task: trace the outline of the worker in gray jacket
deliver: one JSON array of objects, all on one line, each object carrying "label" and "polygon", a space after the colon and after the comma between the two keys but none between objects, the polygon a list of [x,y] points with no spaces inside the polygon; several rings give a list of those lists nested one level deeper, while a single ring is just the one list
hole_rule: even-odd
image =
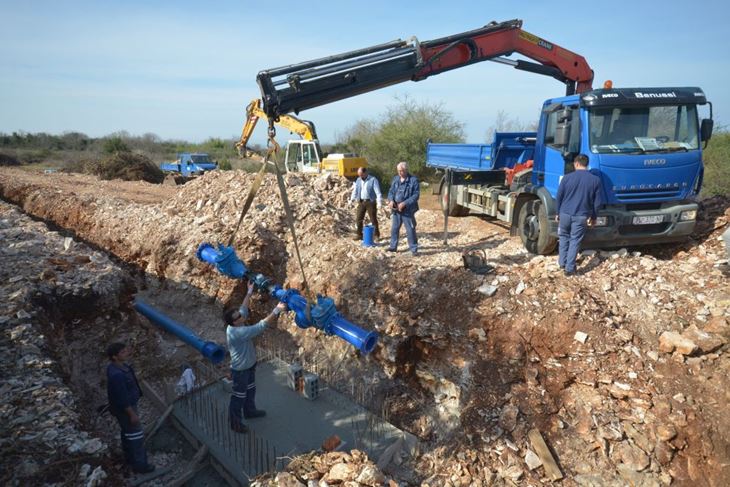
[{"label": "worker in gray jacket", "polygon": [[249,282],[248,291],[239,309],[230,309],[224,312],[223,318],[227,326],[226,330],[227,342],[231,360],[231,372],[233,384],[229,408],[230,427],[234,432],[247,433],[248,429],[244,424],[243,419],[262,417],[266,414],[264,410],[256,409],[255,400],[256,387],[255,383],[256,353],[255,346],[252,340],[264,332],[267,326],[273,324],[281,313],[287,310],[286,304],[280,302],[266,318],[254,324],[248,324],[249,310],[249,304],[254,288],[253,283]]}]

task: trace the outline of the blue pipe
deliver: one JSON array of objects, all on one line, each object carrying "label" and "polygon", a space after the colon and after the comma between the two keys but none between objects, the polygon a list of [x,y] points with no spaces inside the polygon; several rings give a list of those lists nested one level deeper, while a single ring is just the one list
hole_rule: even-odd
[{"label": "blue pipe", "polygon": [[184,342],[197,350],[214,364],[218,364],[224,360],[226,352],[224,348],[215,343],[203,341],[191,330],[185,326],[173,320],[169,317],[158,310],[138,299],[137,298],[134,302],[134,309],[157,325],[178,337]]},{"label": "blue pipe", "polygon": [[329,335],[335,335],[356,347],[364,354],[370,353],[378,342],[378,335],[375,331],[367,332],[340,315],[335,306],[332,298],[318,295],[316,304],[310,305],[297,289],[284,289],[280,286],[261,274],[256,274],[248,270],[243,262],[237,257],[233,248],[219,244],[217,249],[210,244],[204,243],[199,246],[196,255],[199,260],[213,265],[223,274],[234,279],[247,279],[254,283],[255,287],[287,305],[290,310],[295,313],[295,324],[303,329],[313,326],[323,331]]}]

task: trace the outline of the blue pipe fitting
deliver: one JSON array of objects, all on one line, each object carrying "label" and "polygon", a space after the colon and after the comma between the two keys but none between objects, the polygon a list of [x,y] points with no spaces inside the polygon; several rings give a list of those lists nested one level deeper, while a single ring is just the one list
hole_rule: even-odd
[{"label": "blue pipe fitting", "polygon": [[261,274],[256,274],[248,270],[243,262],[237,257],[233,248],[219,244],[217,249],[210,244],[204,243],[199,246],[196,254],[199,260],[214,265],[222,274],[235,279],[249,279],[260,291],[268,293],[277,300],[286,304],[290,311],[294,312],[296,325],[303,329],[313,326],[329,335],[335,335],[353,345],[364,354],[369,354],[374,348],[378,340],[378,334],[373,331],[369,332],[357,326],[339,314],[332,298],[318,295],[316,304],[312,306],[307,315],[308,301],[297,289],[284,289],[279,285],[274,283],[268,278]]},{"label": "blue pipe fitting", "polygon": [[243,279],[248,271],[245,265],[237,256],[233,248],[219,244],[216,250],[211,244],[202,243],[195,253],[199,260],[206,262],[215,266],[219,272],[229,277],[236,279]]},{"label": "blue pipe fitting", "polygon": [[301,328],[307,328],[312,325],[311,321],[307,316],[307,309],[308,301],[295,289],[282,289],[277,285],[271,294],[273,297],[286,304],[290,311],[295,312],[295,323]]},{"label": "blue pipe fitting", "polygon": [[378,336],[376,332],[368,332],[350,322],[350,321],[340,315],[336,309],[332,298],[317,295],[317,305],[311,309],[311,317],[316,327],[323,330],[327,335],[334,335],[339,337],[356,347],[364,354],[369,354],[377,344]]},{"label": "blue pipe fitting", "polygon": [[214,364],[218,364],[224,360],[226,353],[225,349],[214,342],[204,341],[197,336],[194,332],[185,326],[177,322],[153,307],[138,299],[134,301],[134,309],[154,323],[177,337],[187,344],[193,347]]}]

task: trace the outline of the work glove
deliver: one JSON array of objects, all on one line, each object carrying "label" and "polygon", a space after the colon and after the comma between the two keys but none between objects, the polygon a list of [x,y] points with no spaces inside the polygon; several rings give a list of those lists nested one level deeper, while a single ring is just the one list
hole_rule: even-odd
[{"label": "work glove", "polygon": [[376,204],[377,209],[380,209],[382,207],[382,203],[381,199],[377,199]]}]

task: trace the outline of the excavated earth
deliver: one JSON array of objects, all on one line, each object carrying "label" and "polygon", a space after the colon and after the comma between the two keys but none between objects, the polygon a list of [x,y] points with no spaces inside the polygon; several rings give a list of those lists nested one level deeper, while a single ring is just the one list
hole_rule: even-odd
[{"label": "excavated earth", "polygon": [[[475,216],[449,219],[449,245],[443,244],[443,219],[433,196],[423,193],[418,222],[421,256],[386,253],[383,244],[367,249],[352,240],[354,210],[348,206],[349,182],[338,178],[286,176],[305,273],[299,268],[275,180],[268,175],[233,240],[237,253],[250,268],[288,286],[302,289],[305,276],[310,292],[333,296],[341,313],[364,328],[377,330],[382,338],[374,352],[365,358],[339,339],[296,327],[287,317],[266,340],[326,369],[337,369],[331,381],[334,388],[357,382],[368,389],[355,398],[422,440],[415,458],[398,453],[384,470],[391,485],[533,485],[551,481],[527,433],[539,429],[564,475],[563,485],[730,485],[730,418],[726,413],[730,390],[728,345],[730,309],[729,269],[720,236],[730,220],[730,200],[719,197],[702,201],[696,233],[684,244],[581,253],[579,275],[571,278],[560,274],[555,258],[529,255],[504,226]],[[79,399],[100,396],[104,343],[115,336],[136,337],[135,365],[150,380],[177,369],[186,352],[178,344],[143,323],[129,310],[133,292],[187,324],[208,340],[225,341],[219,311],[242,298],[243,284],[226,278],[197,260],[194,253],[201,242],[228,242],[254,175],[241,172],[212,172],[181,187],[163,186],[139,182],[106,181],[75,174],[40,174],[4,167],[0,171],[0,197],[111,258],[110,265],[121,274],[102,295],[115,295],[100,305],[106,311],[98,317],[91,294],[76,307],[42,297],[47,309],[36,329],[19,309],[2,310],[3,354],[25,354],[27,348],[60,367],[53,377],[78,400],[66,409],[81,438],[100,429],[74,417],[89,408]],[[94,261],[66,257],[63,264],[50,260],[69,250],[48,245],[45,260],[21,265],[22,252],[8,235],[11,220],[3,216],[3,259],[3,301],[17,303],[19,289],[58,289],[59,265],[66,272],[92,272]],[[28,387],[5,386],[3,439],[15,436],[32,420],[18,416],[33,396]],[[335,477],[320,467],[332,459],[311,457],[312,473],[289,473],[281,484],[355,482],[358,475]],[[495,270],[484,277],[464,268],[462,253],[480,249]],[[38,448],[13,453],[33,462],[27,475],[49,475]],[[93,367],[64,365],[64,356],[94,349]],[[9,288],[10,270],[32,275],[31,284]],[[259,295],[252,306],[255,314],[264,315],[274,304]],[[61,331],[50,346],[35,342],[54,325]],[[79,288],[82,295],[107,278],[98,277]],[[18,375],[23,365],[16,360],[2,370]],[[386,235],[389,220],[383,212],[379,219]],[[362,454],[354,452],[336,468]],[[76,450],[94,449],[83,443]]]}]

